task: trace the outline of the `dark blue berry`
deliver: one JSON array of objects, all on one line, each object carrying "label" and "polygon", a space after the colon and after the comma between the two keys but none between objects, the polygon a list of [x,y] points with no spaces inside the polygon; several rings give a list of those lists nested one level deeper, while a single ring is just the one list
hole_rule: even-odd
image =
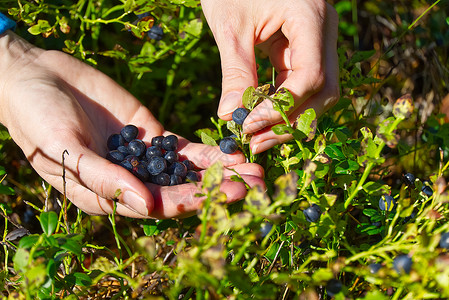
[{"label": "dark blue berry", "polygon": [[144,12],[146,13],[137,14],[138,19],[143,19],[143,18],[151,16],[152,15],[148,12]]},{"label": "dark blue berry", "polygon": [[162,148],[162,142],[164,138],[164,136],[157,136],[152,138],[151,143],[152,146],[156,146]]},{"label": "dark blue berry", "polygon": [[152,175],[157,175],[165,171],[167,167],[167,162],[164,158],[160,157],[152,157],[150,161],[148,162],[148,166],[147,168],[148,172]]},{"label": "dark blue berry", "polygon": [[403,179],[406,185],[409,186],[413,187],[415,182],[415,176],[411,173],[406,173],[405,175],[404,173]]},{"label": "dark blue berry", "polygon": [[195,168],[195,166],[193,162],[189,160],[184,160],[182,163],[186,166],[188,171],[190,170],[194,170]]},{"label": "dark blue berry", "polygon": [[260,230],[262,237],[263,237],[267,236],[272,229],[273,226],[272,223],[268,222],[263,222],[263,224],[262,222],[260,226]]},{"label": "dark blue berry", "polygon": [[142,181],[145,182],[149,180],[150,176],[150,175],[148,171],[145,166],[146,165],[140,164],[138,165],[132,169],[132,173]]},{"label": "dark blue berry", "polygon": [[186,176],[187,172],[188,171],[186,166],[182,163],[178,162],[175,162],[170,165],[168,169],[168,174],[173,175],[171,174],[179,176],[182,178],[183,178]]},{"label": "dark blue berry", "polygon": [[188,171],[185,177],[185,180],[188,182],[198,182],[199,180],[199,176],[197,172],[195,171]]},{"label": "dark blue berry", "polygon": [[178,143],[178,138],[174,135],[170,135],[165,137],[164,137],[162,141],[162,148],[166,150],[167,151],[174,151],[177,149]]},{"label": "dark blue berry", "polygon": [[146,146],[144,142],[142,140],[138,139],[133,139],[135,140],[130,141],[127,148],[129,154],[134,155],[138,157],[140,157],[144,155],[146,150]]},{"label": "dark blue berry", "polygon": [[343,286],[341,282],[342,281],[340,281],[336,279],[332,279],[330,280],[329,280],[326,286],[326,290],[328,295],[331,297],[332,297],[336,294],[337,294],[341,291]]},{"label": "dark blue berry", "polygon": [[412,264],[412,259],[407,255],[400,255],[395,258],[393,262],[393,266],[397,273],[400,274],[409,274],[411,270]]},{"label": "dark blue berry", "polygon": [[152,157],[157,156],[162,157],[163,155],[162,149],[158,146],[151,146],[147,148],[146,153],[145,155],[147,159],[151,159]]},{"label": "dark blue berry", "polygon": [[178,154],[174,151],[167,151],[164,156],[164,157],[167,161],[168,162],[171,164],[173,164],[173,163],[178,161]]},{"label": "dark blue berry", "polygon": [[170,174],[170,182],[169,184],[170,186],[182,184],[183,182],[183,180],[181,176],[176,175],[172,174],[171,176]]},{"label": "dark blue berry", "polygon": [[433,195],[433,191],[432,188],[426,185],[423,185],[422,190],[423,193],[427,195],[426,196],[430,197]]},{"label": "dark blue berry", "polygon": [[162,186],[168,186],[170,183],[170,176],[166,173],[160,173],[153,178],[154,182],[155,183]]},{"label": "dark blue berry", "polygon": [[441,237],[439,245],[441,248],[448,249],[449,251],[449,232],[448,232],[441,234]]},{"label": "dark blue berry", "polygon": [[148,32],[147,34],[150,39],[153,39],[157,41],[161,40],[163,37],[164,33],[162,28],[158,26],[153,26]]},{"label": "dark blue berry", "polygon": [[380,199],[379,200],[379,206],[380,210],[385,211],[390,211],[394,208],[395,204],[395,201],[393,197],[389,195],[382,195]]},{"label": "dark blue berry", "polygon": [[236,141],[233,138],[229,137],[224,137],[220,142],[219,146],[221,151],[226,154],[231,154],[237,151],[238,147],[238,145]]},{"label": "dark blue berry", "polygon": [[313,205],[309,207],[304,210],[303,212],[307,221],[310,222],[317,222],[319,219],[321,215],[321,210],[319,206],[315,204],[311,204]]},{"label": "dark blue berry", "polygon": [[113,134],[108,138],[107,142],[107,146],[109,150],[117,150],[119,146],[123,146],[125,142],[124,138],[119,134]]},{"label": "dark blue berry", "polygon": [[128,170],[128,171],[132,172],[133,168],[133,167],[130,161],[126,160],[125,160],[121,162],[120,165],[121,166]]},{"label": "dark blue berry", "polygon": [[112,150],[107,153],[106,158],[110,161],[116,164],[119,164],[125,157],[125,155],[119,151],[117,150]]},{"label": "dark blue berry", "polygon": [[249,113],[249,111],[245,108],[237,108],[232,114],[232,118],[235,123],[241,125],[245,122],[244,121],[248,115]]},{"label": "dark blue berry", "polygon": [[121,129],[121,135],[127,143],[137,138],[138,134],[138,128],[135,126],[131,124],[127,125]]},{"label": "dark blue berry", "polygon": [[371,274],[376,274],[382,267],[382,265],[377,263],[373,263],[369,265],[369,269]]},{"label": "dark blue berry", "polygon": [[126,156],[130,154],[128,151],[128,150],[127,146],[122,145],[118,147],[117,150],[122,153]]}]

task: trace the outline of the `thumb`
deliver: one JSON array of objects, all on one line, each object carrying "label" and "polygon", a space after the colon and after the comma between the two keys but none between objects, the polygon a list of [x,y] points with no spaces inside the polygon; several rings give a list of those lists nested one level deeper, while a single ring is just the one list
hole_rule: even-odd
[{"label": "thumb", "polygon": [[215,36],[220,53],[222,72],[222,93],[218,110],[218,116],[224,120],[231,120],[233,111],[239,107],[242,107],[242,95],[246,88],[250,86],[257,87],[258,83],[255,57],[254,50],[254,37],[242,38],[235,33],[231,33],[231,37],[227,36],[225,40],[223,35]]}]

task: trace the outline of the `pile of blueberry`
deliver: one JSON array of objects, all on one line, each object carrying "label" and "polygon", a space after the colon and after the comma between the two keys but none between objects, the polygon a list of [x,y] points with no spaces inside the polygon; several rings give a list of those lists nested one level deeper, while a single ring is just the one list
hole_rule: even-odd
[{"label": "pile of blueberry", "polygon": [[138,128],[130,124],[122,128],[120,133],[111,135],[108,139],[107,144],[109,151],[106,157],[108,160],[123,167],[131,172],[144,182],[148,182],[163,186],[176,185],[188,182],[194,182],[199,181],[199,176],[192,161],[185,160],[180,163],[178,153],[176,152],[178,145],[178,138],[174,135],[152,137],[151,146],[147,147],[143,140],[137,139],[138,133]]},{"label": "pile of blueberry", "polygon": [[[220,141],[219,146],[221,151],[226,154],[232,154],[237,151],[238,147],[238,145],[235,139],[235,135],[231,135],[233,136],[225,137]],[[232,118],[235,123],[241,126],[244,122],[250,111],[245,108],[238,108],[232,113]]]}]

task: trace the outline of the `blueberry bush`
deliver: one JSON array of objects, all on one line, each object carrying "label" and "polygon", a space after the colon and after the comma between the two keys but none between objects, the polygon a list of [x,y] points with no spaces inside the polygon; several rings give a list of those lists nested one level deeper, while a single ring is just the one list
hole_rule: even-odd
[{"label": "blueberry bush", "polygon": [[[249,160],[265,167],[267,191],[255,186],[239,203],[227,204],[225,196],[219,189],[223,176],[221,164],[213,164],[202,177],[203,205],[194,217],[177,220],[135,220],[111,214],[107,217],[89,216],[76,209],[65,197],[39,178],[13,142],[5,128],[0,128],[0,206],[1,224],[0,285],[3,298],[33,299],[378,299],[449,299],[449,198],[447,187],[449,160],[449,129],[444,108],[449,100],[449,25],[448,2],[412,0],[393,4],[387,1],[331,1],[340,15],[339,31],[340,101],[326,113],[318,117],[313,109],[306,110],[292,123],[285,115],[294,103],[288,90],[274,91],[270,85],[273,71],[267,58],[258,55],[260,87],[248,87],[242,98],[243,108],[229,123],[214,117],[220,92],[220,65],[217,51],[197,0],[148,0],[0,1],[0,10],[18,22],[16,33],[40,47],[65,51],[108,74],[148,106],[168,129],[191,139],[222,148],[223,152],[239,149]],[[277,134],[293,134],[293,140],[258,155],[251,153],[248,146],[250,137],[241,132],[241,120],[263,99],[270,100],[286,121],[271,128]],[[162,137],[145,142],[153,146],[144,149],[129,126],[122,135],[118,133],[105,142],[113,153],[107,157],[118,164],[123,162],[120,145],[140,157],[161,157]],[[169,144],[165,154],[171,151],[174,171],[183,173],[194,166],[176,161],[176,153]],[[236,172],[232,180],[243,180]]]}]

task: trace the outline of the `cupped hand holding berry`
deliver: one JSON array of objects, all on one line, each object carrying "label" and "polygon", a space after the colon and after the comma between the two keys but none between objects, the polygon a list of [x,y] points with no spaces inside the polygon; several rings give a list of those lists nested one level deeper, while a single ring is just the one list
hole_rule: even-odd
[{"label": "cupped hand holding berry", "polygon": [[[148,143],[156,136],[169,135],[146,108],[135,98],[106,75],[74,58],[58,51],[45,51],[29,44],[11,31],[0,37],[0,122],[7,127],[12,137],[22,150],[34,168],[44,179],[61,192],[63,191],[62,164],[63,153],[67,150],[64,160],[67,197],[78,207],[89,214],[104,214],[111,213],[113,209],[113,201],[117,201],[117,213],[125,216],[166,218],[186,215],[198,209],[201,199],[193,197],[199,190],[194,183],[163,187],[144,183],[126,169],[111,162],[106,159],[108,137],[117,132],[126,124],[135,124],[139,129],[139,138]],[[192,143],[179,137],[179,154],[192,161],[199,168],[204,169],[217,160],[222,160],[227,165],[239,172],[249,185],[263,185],[263,170],[256,164],[244,164],[245,160],[242,154],[225,155],[216,147]],[[225,170],[225,179],[221,189],[227,193],[229,201],[240,199],[246,194],[246,188],[243,183],[230,181],[231,171]]]},{"label": "cupped hand holding berry", "polygon": [[[222,68],[222,94],[218,111],[219,117],[225,120],[231,120],[232,112],[242,105],[241,95],[248,86],[258,86],[254,49],[256,45],[269,55],[271,61],[277,72],[276,87],[286,87],[295,97],[295,106],[287,113],[292,123],[300,113],[309,108],[314,108],[318,115],[333,105],[339,97],[338,76],[338,61],[336,48],[338,21],[338,16],[334,8],[322,0],[267,0],[263,1],[257,0],[240,1],[236,0],[202,0],[203,11],[217,43],[220,53]],[[266,99],[250,113],[243,124],[243,133],[254,133],[250,145],[253,153],[259,153],[291,138],[290,135],[276,135],[270,130],[271,126],[282,121],[281,115],[273,109],[272,103]]]}]

